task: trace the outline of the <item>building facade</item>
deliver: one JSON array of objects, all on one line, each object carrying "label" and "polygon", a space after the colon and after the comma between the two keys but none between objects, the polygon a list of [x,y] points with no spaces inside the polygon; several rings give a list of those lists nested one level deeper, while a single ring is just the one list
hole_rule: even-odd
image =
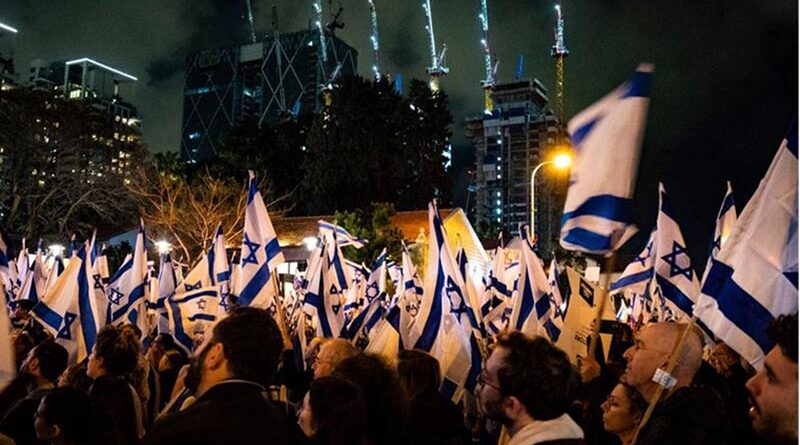
[{"label": "building facade", "polygon": [[215,156],[227,132],[241,122],[256,122],[260,127],[290,116],[319,111],[322,104],[322,94],[337,77],[357,74],[357,51],[325,30],[323,46],[319,31],[311,30],[264,37],[261,41],[238,46],[204,50],[187,56],[181,141],[181,155],[186,162],[195,163]]},{"label": "building facade", "polygon": [[[531,172],[555,150],[558,142],[559,124],[555,114],[546,108],[548,101],[546,89],[537,79],[495,84],[493,91],[494,108],[493,113],[467,119],[465,135],[475,149],[476,165],[474,180],[475,203],[474,214],[476,225],[484,231],[501,230],[508,234],[517,235],[520,224],[529,224],[531,220]],[[551,172],[545,168],[536,174],[535,229],[539,251],[549,253],[557,243],[566,188],[566,174]]]}]

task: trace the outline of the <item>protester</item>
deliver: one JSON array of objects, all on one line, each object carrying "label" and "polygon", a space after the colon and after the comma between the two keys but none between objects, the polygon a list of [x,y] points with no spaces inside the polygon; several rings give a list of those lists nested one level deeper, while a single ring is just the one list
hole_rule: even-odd
[{"label": "protester", "polygon": [[338,365],[344,360],[359,354],[359,350],[348,341],[340,338],[326,340],[321,346],[317,355],[315,356],[312,367],[314,371],[314,379],[330,376]]},{"label": "protester", "polygon": [[139,340],[131,330],[107,324],[97,334],[96,341],[88,360],[87,375],[95,380],[89,391],[89,395],[106,421],[108,430],[112,436],[115,443],[125,445],[138,443],[144,432],[144,414],[138,394],[127,378],[136,369],[139,363],[140,347]]},{"label": "protester", "polygon": [[83,392],[70,388],[58,388],[49,392],[38,405],[34,423],[36,437],[44,443],[56,445],[79,445],[102,444],[107,442],[100,437],[99,431],[94,427],[96,413],[88,396]]},{"label": "protester", "polygon": [[82,362],[71,366],[66,369],[59,378],[57,386],[60,388],[63,387],[73,388],[88,394],[90,388],[91,388],[93,381],[87,374],[87,361]]},{"label": "protester", "polygon": [[230,312],[228,316],[218,322],[192,358],[185,384],[197,397],[197,401],[182,411],[160,418],[144,438],[144,444],[243,444],[258,443],[281,444],[301,444],[305,442],[302,432],[265,398],[263,393],[274,377],[282,347],[281,335],[277,325],[268,311],[249,307],[239,307]]},{"label": "protester", "polygon": [[367,437],[371,445],[388,445],[408,443],[405,438],[408,415],[408,400],[400,384],[396,372],[376,355],[372,354],[359,354],[341,362],[333,372],[333,376],[349,381],[359,388],[365,399],[366,407]]},{"label": "protester", "polygon": [[171,395],[180,370],[187,362],[185,355],[176,349],[169,349],[161,355],[158,365],[159,380],[161,397],[161,403],[158,409],[163,409]]},{"label": "protester", "polygon": [[348,381],[333,377],[323,377],[313,381],[298,413],[298,424],[303,431],[315,444],[336,445],[357,445],[366,443],[365,428],[366,409],[364,400],[358,388]]},{"label": "protester", "polygon": [[781,315],[769,326],[768,337],[776,344],[765,357],[763,367],[746,384],[751,404],[750,415],[754,429],[758,435],[775,444],[797,444],[798,437],[798,315]]},{"label": "protester", "polygon": [[635,389],[621,382],[614,388],[606,401],[602,404],[604,429],[618,437],[622,445],[632,445],[636,429],[644,414],[647,408],[647,403]]},{"label": "protester", "polygon": [[579,382],[579,378],[569,362],[566,354],[541,337],[532,339],[519,332],[515,331],[499,335],[492,352],[478,380],[477,395],[480,409],[488,418],[500,421],[505,427],[511,437],[509,445],[554,444],[584,444],[582,429],[566,414]]},{"label": "protester", "polygon": [[21,445],[38,443],[33,425],[33,417],[41,400],[55,385],[59,377],[67,366],[68,358],[68,353],[65,348],[52,340],[48,340],[32,349],[23,363],[20,371],[27,379],[27,396],[15,403],[0,421],[0,432],[4,433]]},{"label": "protester", "polygon": [[439,390],[442,378],[439,362],[432,356],[424,351],[416,350],[404,350],[399,352],[397,365],[400,382],[410,401],[410,410],[408,442],[416,444],[436,443],[441,444],[464,444],[469,442],[469,433],[465,426],[463,413],[450,400],[443,396]]},{"label": "protester", "polygon": [[723,342],[719,342],[711,347],[708,361],[704,361],[694,380],[693,384],[705,384],[711,386],[718,391],[728,409],[731,424],[733,428],[732,437],[736,438],[740,443],[756,443],[756,437],[748,413],[750,408],[749,395],[745,385],[747,381],[754,373],[751,368],[745,368],[740,357],[736,352]]},{"label": "protester", "polygon": [[[157,365],[152,364],[146,357],[141,348],[142,344],[140,339],[139,342],[139,351],[137,365],[134,369],[127,377],[130,384],[135,389],[138,396],[140,404],[143,410],[143,416],[145,424],[149,426],[154,419],[155,413],[159,410],[161,397],[160,390],[159,375],[157,371]],[[137,339],[143,338],[142,331],[134,324],[122,324],[122,329],[129,331],[132,336]]]},{"label": "protester", "polygon": [[[637,445],[664,444],[701,444],[705,445],[724,444],[729,442],[730,428],[727,410],[720,395],[711,387],[691,384],[702,362],[702,342],[695,330],[688,333],[675,367],[671,375],[675,382],[658,403],[651,417],[639,433]],[[670,353],[686,329],[686,324],[663,322],[646,325],[637,335],[634,344],[625,354],[629,363],[620,381],[634,387],[650,404],[659,386],[652,380],[658,369],[666,369]]]}]

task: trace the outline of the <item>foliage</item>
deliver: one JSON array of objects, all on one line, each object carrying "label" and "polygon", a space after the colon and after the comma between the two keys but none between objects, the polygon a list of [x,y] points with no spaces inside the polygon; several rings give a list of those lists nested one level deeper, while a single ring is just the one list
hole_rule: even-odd
[{"label": "foliage", "polygon": [[394,205],[385,203],[373,203],[368,210],[357,209],[353,211],[343,211],[335,213],[335,222],[354,236],[369,241],[364,247],[358,250],[349,245],[343,248],[344,255],[349,259],[358,263],[363,263],[370,268],[372,264],[385,247],[387,251],[387,256],[398,262],[401,260],[403,237],[399,230],[391,224],[391,217],[395,214]]},{"label": "foliage", "polygon": [[409,95],[406,99],[397,94],[390,83],[383,81],[374,82],[360,77],[344,78],[340,86],[332,94],[332,103],[316,116],[309,131],[303,171],[302,197],[308,214],[328,214],[338,210],[368,209],[372,202],[392,202],[401,210],[425,208],[430,199],[436,197],[447,203],[449,188],[443,153],[451,134],[448,128],[453,119],[447,108],[447,97],[442,91],[432,95],[426,83],[416,80],[412,81]]},{"label": "foliage", "polygon": [[138,129],[127,126],[123,138],[110,115],[87,101],[67,100],[57,97],[50,91],[19,88],[0,92],[0,169],[2,176],[0,183],[0,216],[4,225],[11,231],[31,238],[44,237],[65,237],[76,233],[87,238],[94,227],[123,228],[135,221],[135,208],[124,188],[125,174],[116,168],[122,164],[138,165],[145,149],[138,139]]}]

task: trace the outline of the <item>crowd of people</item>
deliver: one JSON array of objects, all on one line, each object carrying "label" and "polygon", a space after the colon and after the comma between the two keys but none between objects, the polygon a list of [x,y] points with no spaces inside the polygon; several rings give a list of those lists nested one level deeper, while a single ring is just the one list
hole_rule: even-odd
[{"label": "crowd of people", "polygon": [[[313,338],[298,362],[269,311],[241,306],[219,321],[190,355],[185,353],[168,333],[145,338],[134,325],[103,326],[88,360],[68,367],[68,352],[29,319],[25,305],[15,309],[13,341],[19,368],[18,378],[0,393],[0,444],[293,444],[378,445],[411,444],[605,445],[797,443],[798,349],[797,315],[782,316],[773,322],[767,335],[776,344],[766,357],[763,368],[754,372],[726,344],[706,345],[703,334],[679,323],[650,323],[614,347],[608,355],[585,356],[575,367],[564,352],[545,339],[511,331],[495,336],[473,392],[456,404],[442,393],[442,368],[435,357],[421,350],[402,350],[393,360],[363,352],[347,340]],[[673,346],[686,334],[674,368],[664,377]]]}]

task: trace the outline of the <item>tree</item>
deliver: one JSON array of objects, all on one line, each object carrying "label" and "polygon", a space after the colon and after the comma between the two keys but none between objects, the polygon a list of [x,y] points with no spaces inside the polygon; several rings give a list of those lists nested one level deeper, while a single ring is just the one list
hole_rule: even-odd
[{"label": "tree", "polygon": [[382,250],[386,247],[388,256],[399,262],[401,258],[403,237],[399,229],[391,225],[391,217],[395,214],[394,205],[386,203],[373,203],[369,210],[358,209],[353,211],[344,211],[336,212],[334,217],[336,224],[344,228],[355,237],[367,240],[367,244],[359,250],[351,246],[344,246],[343,252],[347,258],[358,263],[365,263],[369,268]]},{"label": "tree", "polygon": [[447,126],[452,122],[444,92],[433,95],[423,82],[413,81],[410,97],[406,100],[397,94],[390,83],[384,80],[375,82],[359,77],[343,78],[340,87],[332,92],[332,103],[317,115],[310,128],[307,141],[308,148],[303,166],[304,175],[302,197],[308,213],[322,214],[343,210],[368,209],[372,202],[393,202],[401,210],[424,208],[431,198],[438,197],[447,202],[447,191],[443,152],[450,134]]},{"label": "tree", "polygon": [[124,191],[125,169],[117,167],[122,164],[137,165],[145,150],[138,140],[138,131],[132,126],[122,139],[111,116],[88,101],[66,100],[55,96],[52,92],[20,88],[0,92],[0,152],[2,176],[0,183],[0,212],[4,225],[11,231],[31,237],[63,237],[76,233],[87,237],[94,227],[122,228],[129,225],[135,218],[135,207]]},{"label": "tree", "polygon": [[[200,257],[209,247],[213,239],[217,225],[222,222],[227,242],[232,246],[241,243],[247,194],[246,183],[229,178],[223,178],[206,171],[196,173],[189,178],[182,176],[173,176],[159,172],[155,164],[143,166],[132,180],[128,187],[129,192],[135,197],[138,207],[152,238],[165,238],[171,242],[182,255],[179,260],[190,264]],[[272,217],[281,216],[283,212],[274,208],[280,199],[270,203],[271,192],[260,186]]]}]

